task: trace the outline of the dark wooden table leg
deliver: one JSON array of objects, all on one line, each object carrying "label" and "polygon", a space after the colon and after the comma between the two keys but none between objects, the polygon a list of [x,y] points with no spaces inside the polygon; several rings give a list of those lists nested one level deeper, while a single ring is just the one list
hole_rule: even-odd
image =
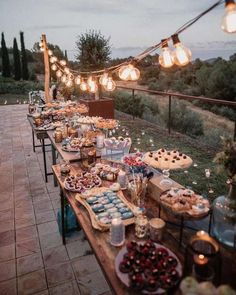
[{"label": "dark wooden table leg", "polygon": [[65,208],[64,205],[64,196],[62,190],[60,190],[61,206],[61,220],[62,236],[62,241],[64,246],[66,244],[65,231],[65,223],[64,208]]},{"label": "dark wooden table leg", "polygon": [[[53,143],[51,146],[52,152],[52,164],[55,165],[56,165],[56,151],[54,145],[53,147]],[[55,187],[58,186],[58,185],[55,174],[54,174],[53,178],[54,176],[54,185]]]},{"label": "dark wooden table leg", "polygon": [[42,142],[42,147],[43,155],[44,169],[45,177],[45,181],[48,182],[48,178],[47,175],[48,177],[47,169],[46,156],[45,145],[45,141],[43,137]]},{"label": "dark wooden table leg", "polygon": [[212,219],[212,213],[213,215],[212,209],[209,214],[209,219],[208,232],[209,236],[211,233]]},{"label": "dark wooden table leg", "polygon": [[33,152],[35,152],[35,138],[33,128],[32,131],[32,136],[33,148]]},{"label": "dark wooden table leg", "polygon": [[180,248],[182,244],[183,232],[184,222],[184,218],[185,217],[181,216],[180,230],[179,239],[179,246]]}]

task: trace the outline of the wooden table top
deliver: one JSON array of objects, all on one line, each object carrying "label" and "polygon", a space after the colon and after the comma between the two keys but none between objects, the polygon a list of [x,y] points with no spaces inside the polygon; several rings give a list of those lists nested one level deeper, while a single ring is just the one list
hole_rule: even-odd
[{"label": "wooden table top", "polygon": [[36,135],[38,139],[45,138],[47,138],[48,137],[47,132],[47,130],[37,130],[35,124],[34,125],[34,120],[32,116],[28,115],[27,114],[27,118],[30,124],[32,129]]},{"label": "wooden table top", "polygon": [[[129,289],[120,281],[116,275],[115,270],[115,258],[121,248],[122,247],[114,247],[110,245],[109,240],[109,232],[101,232],[93,228],[88,214],[85,208],[76,201],[75,198],[76,193],[70,192],[64,189],[63,182],[65,178],[61,176],[60,171],[60,164],[52,166],[53,171],[62,190],[64,195],[67,199],[72,207],[80,224],[83,229],[93,251],[95,255],[114,294],[122,295],[134,294],[138,292],[133,292]],[[163,244],[172,250],[179,257],[180,261],[183,261],[183,255],[178,249],[178,244],[168,232],[166,232],[163,239]],[[149,198],[148,211],[149,216],[152,217],[157,216],[157,207],[156,203],[153,199]],[[126,240],[136,239],[134,235],[134,225],[130,225],[126,227]],[[71,166],[71,171],[74,172],[79,168],[79,163],[73,163]],[[179,293],[177,290],[175,294]]]}]

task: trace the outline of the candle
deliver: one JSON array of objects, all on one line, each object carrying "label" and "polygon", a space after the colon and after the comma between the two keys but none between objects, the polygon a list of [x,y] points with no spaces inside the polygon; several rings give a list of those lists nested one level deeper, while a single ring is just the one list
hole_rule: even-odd
[{"label": "candle", "polygon": [[209,266],[208,261],[209,263],[209,260],[205,255],[201,254],[197,254],[193,256],[194,263],[193,268],[193,272],[196,278],[201,281],[211,281],[214,276],[214,272],[213,268]]},{"label": "candle", "polygon": [[119,246],[123,245],[123,244],[125,240],[125,228],[123,222],[120,217],[117,217],[112,219],[110,231],[110,243],[114,246]]},{"label": "candle", "polygon": [[210,170],[209,169],[205,169],[205,174],[206,178],[209,178],[210,176]]}]

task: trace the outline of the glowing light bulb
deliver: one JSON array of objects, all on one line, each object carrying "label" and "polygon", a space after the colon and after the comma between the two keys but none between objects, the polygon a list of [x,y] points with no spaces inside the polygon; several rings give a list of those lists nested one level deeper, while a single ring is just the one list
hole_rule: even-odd
[{"label": "glowing light bulb", "polygon": [[73,80],[69,79],[66,81],[66,86],[69,87],[71,87],[73,84]]},{"label": "glowing light bulb", "polygon": [[105,72],[101,77],[100,76],[99,83],[103,86],[105,86],[108,82],[108,73]]},{"label": "glowing light bulb", "polygon": [[80,89],[83,91],[87,91],[88,87],[86,82],[82,80],[81,79]]},{"label": "glowing light bulb", "polygon": [[236,31],[236,5],[234,1],[235,0],[226,0],[225,3],[225,13],[222,19],[221,27],[223,31],[227,32],[228,33],[235,33]]},{"label": "glowing light bulb", "polygon": [[44,50],[44,47],[40,47],[40,51],[43,52],[44,52],[45,48]]},{"label": "glowing light bulb", "polygon": [[88,87],[89,85],[90,87],[91,82],[95,79],[91,76],[89,76],[87,80]]},{"label": "glowing light bulb", "polygon": [[62,77],[62,71],[61,70],[57,70],[56,75],[58,78]]},{"label": "glowing light bulb", "polygon": [[104,89],[107,91],[112,91],[116,88],[116,84],[111,77],[109,77],[106,85],[104,85]]},{"label": "glowing light bulb", "polygon": [[89,84],[88,83],[89,87],[89,91],[92,93],[93,93],[97,92],[98,88],[97,84],[95,80],[91,80]]},{"label": "glowing light bulb", "polygon": [[65,83],[67,80],[67,76],[66,75],[62,75],[61,78],[61,82]]},{"label": "glowing light bulb", "polygon": [[75,83],[78,85],[82,84],[81,83],[81,77],[79,74],[75,79]]},{"label": "glowing light bulb", "polygon": [[129,80],[131,68],[133,68],[133,66],[131,65],[124,65],[126,66],[122,66],[119,70],[119,73],[118,74],[120,79],[123,80],[127,81]]},{"label": "glowing light bulb", "polygon": [[190,50],[182,45],[179,39],[177,34],[176,34],[172,36],[173,43],[175,48],[172,55],[173,59],[175,64],[179,66],[184,66],[188,64],[190,62],[191,58],[192,55]]},{"label": "glowing light bulb", "polygon": [[133,81],[138,80],[138,79],[140,76],[140,71],[131,64],[123,66],[119,69],[119,73],[118,73],[121,80],[125,80],[126,81],[130,80]]},{"label": "glowing light bulb", "polygon": [[57,57],[53,56],[50,58],[50,62],[53,63],[55,63],[57,61]]},{"label": "glowing light bulb", "polygon": [[56,64],[52,64],[51,69],[54,71],[58,70],[57,69],[57,65]]},{"label": "glowing light bulb", "polygon": [[41,40],[39,43],[39,47],[43,47],[43,42]]},{"label": "glowing light bulb", "polygon": [[65,66],[64,71],[66,74],[70,74],[70,69],[66,67]]},{"label": "glowing light bulb", "polygon": [[66,61],[64,60],[60,60],[60,64],[63,66],[67,65],[66,64]]},{"label": "glowing light bulb", "polygon": [[130,80],[133,81],[137,81],[139,79],[140,75],[140,71],[136,68],[134,66],[134,68],[130,70]]},{"label": "glowing light bulb", "polygon": [[53,55],[52,49],[51,51],[49,48],[48,53],[48,55],[51,56]]},{"label": "glowing light bulb", "polygon": [[173,66],[174,63],[171,51],[168,46],[167,40],[165,39],[163,39],[162,42],[162,47],[161,52],[159,56],[159,62],[162,67],[168,68],[172,66]]}]

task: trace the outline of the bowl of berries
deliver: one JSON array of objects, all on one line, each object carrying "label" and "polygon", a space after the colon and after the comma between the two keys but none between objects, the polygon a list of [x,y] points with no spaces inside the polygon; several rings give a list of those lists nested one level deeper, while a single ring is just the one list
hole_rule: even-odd
[{"label": "bowl of berries", "polygon": [[142,292],[144,294],[162,294],[171,289],[175,288],[181,279],[183,271],[182,266],[178,258],[171,250],[164,246],[153,242],[150,239],[144,242],[129,241],[119,252],[115,260],[115,268],[118,278],[128,287],[136,291]]},{"label": "bowl of berries", "polygon": [[129,166],[129,169],[131,173],[142,173],[144,174],[146,170],[147,166],[142,160],[143,154],[139,152],[135,153],[134,153],[123,156],[122,161],[125,165]]}]

